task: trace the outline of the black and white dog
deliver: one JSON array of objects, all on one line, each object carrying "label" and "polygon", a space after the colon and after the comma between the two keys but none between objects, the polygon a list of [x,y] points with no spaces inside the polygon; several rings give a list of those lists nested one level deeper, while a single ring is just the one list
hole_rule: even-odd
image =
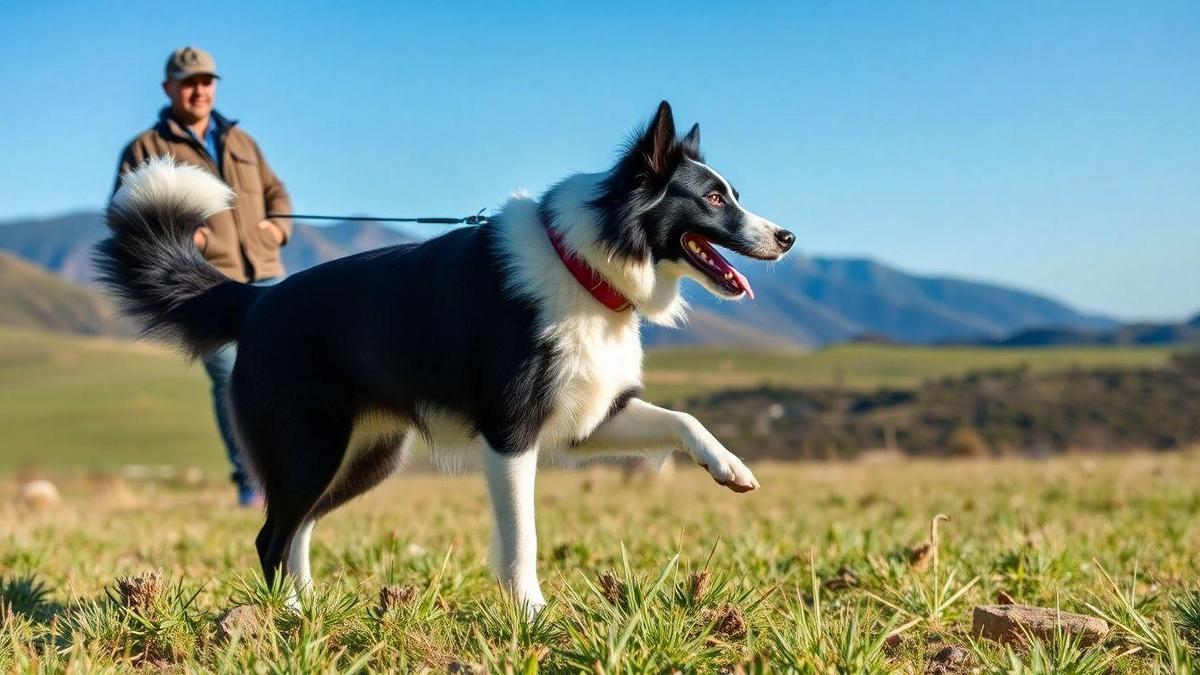
[{"label": "black and white dog", "polygon": [[113,233],[97,250],[104,281],[151,333],[167,337],[197,357],[235,340],[239,348],[228,404],[240,440],[266,495],[266,520],[256,541],[263,571],[270,582],[282,565],[301,592],[312,584],[308,546],[317,519],[377,484],[399,467],[418,433],[438,452],[467,450],[480,453],[496,519],[497,570],[502,582],[532,613],[545,604],[536,572],[534,485],[539,457],[687,453],[720,484],[742,493],[759,487],[750,470],[690,415],[657,407],[637,398],[643,370],[638,318],[675,325],[686,311],[679,284],[689,276],[719,297],[735,299],[752,293],[749,282],[714,248],[718,245],[757,259],[776,260],[792,246],[793,234],[742,208],[737,191],[700,157],[698,125],[680,141],[669,105],[665,102],[609,172],[570,176],[537,200],[514,196],[488,224],[454,231],[426,242],[381,249],[325,263],[268,288],[233,282],[205,263],[192,244],[192,232],[211,214],[229,207],[231,192],[210,174],[167,158],[150,161],[124,177],[106,216]]}]

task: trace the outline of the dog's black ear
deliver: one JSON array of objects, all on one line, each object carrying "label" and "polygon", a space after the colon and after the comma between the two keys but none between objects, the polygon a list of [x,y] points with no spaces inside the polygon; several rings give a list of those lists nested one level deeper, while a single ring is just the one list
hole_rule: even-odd
[{"label": "dog's black ear", "polygon": [[677,163],[675,156],[679,152],[672,110],[668,102],[664,100],[660,103],[655,115],[638,143],[638,149],[642,155],[651,174],[660,177],[669,176]]},{"label": "dog's black ear", "polygon": [[698,161],[700,160],[700,129],[697,122],[690,130],[683,140],[681,145],[683,153],[687,156]]}]

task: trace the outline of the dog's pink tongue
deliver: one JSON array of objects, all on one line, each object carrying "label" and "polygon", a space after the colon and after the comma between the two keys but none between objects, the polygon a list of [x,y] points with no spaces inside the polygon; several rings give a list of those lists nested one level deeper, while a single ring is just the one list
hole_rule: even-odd
[{"label": "dog's pink tongue", "polygon": [[748,295],[750,299],[754,299],[754,292],[748,279],[738,270],[734,267],[730,266],[732,272],[739,285]]}]

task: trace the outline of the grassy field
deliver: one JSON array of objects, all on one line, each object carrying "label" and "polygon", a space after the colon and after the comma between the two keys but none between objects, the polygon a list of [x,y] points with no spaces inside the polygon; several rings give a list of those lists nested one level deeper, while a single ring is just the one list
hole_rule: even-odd
[{"label": "grassy field", "polygon": [[[152,346],[0,330],[0,672],[218,671],[229,672],[673,672],[950,673],[936,658],[949,645],[964,649],[974,673],[1091,673],[1193,672],[1199,641],[1200,452],[1023,462],[766,465],[754,467],[764,489],[749,495],[730,494],[689,464],[667,479],[626,484],[614,469],[543,473],[538,489],[541,570],[551,607],[531,626],[504,597],[488,569],[489,508],[479,476],[404,475],[321,523],[313,552],[319,592],[299,614],[283,607],[286,589],[262,587],[252,542],[262,516],[233,508],[202,370]],[[1027,351],[846,346],[806,354],[697,350],[654,351],[648,358],[649,397],[664,400],[715,388],[761,384],[907,386],[926,378],[1025,363],[1035,370],[1104,365],[1156,365],[1168,357],[1164,350],[1102,349]],[[993,602],[1002,591],[1019,602],[1108,617],[1113,629],[1102,644],[1087,649],[1069,636],[1010,649],[970,637],[972,606]],[[35,511],[16,498],[21,482],[34,475],[52,476],[65,493],[61,506]],[[170,464],[200,467],[186,482],[124,478],[127,464]],[[953,520],[942,524],[937,562],[912,552],[928,539],[931,519],[941,512]],[[163,572],[162,587],[119,588],[119,577]]]},{"label": "grassy field", "polygon": [[110,467],[128,464],[194,464],[209,469],[219,468],[224,460],[213,419],[205,374],[199,364],[188,368],[177,355],[153,345],[106,339],[92,339],[0,328],[0,470],[24,469],[57,471],[82,467]]},{"label": "grassy field", "polygon": [[678,348],[651,351],[647,358],[646,381],[650,394],[660,400],[675,399],[719,389],[754,387],[763,384],[803,387],[816,386],[840,386],[862,389],[880,387],[909,388],[926,379],[962,375],[970,371],[1026,366],[1033,372],[1062,371],[1070,368],[1155,366],[1165,363],[1171,352],[1168,348],[1114,347],[1011,348],[934,347],[853,344],[833,346],[813,352],[761,351],[721,348]]},{"label": "grassy field", "polygon": [[[196,466],[209,471],[222,471],[224,459],[212,420],[205,376],[199,365],[187,366],[176,355],[154,345],[0,329],[0,470],[57,471],[76,468],[108,468],[129,464],[168,464]],[[909,386],[924,378],[960,374],[975,369],[1029,365],[1034,371],[1100,365],[1126,366],[1162,364],[1170,353],[1163,349],[1105,348],[1048,349],[1044,350],[928,348],[855,345],[830,348],[811,353],[704,349],[653,350],[647,358],[647,396],[654,401],[668,401],[704,391],[769,383],[803,386],[842,384],[858,387]]]},{"label": "grassy field", "polygon": [[[617,471],[545,472],[538,490],[541,571],[551,606],[530,626],[500,592],[487,567],[488,506],[480,477],[401,476],[321,523],[314,541],[315,600],[297,614],[283,607],[283,590],[262,587],[251,543],[261,516],[230,507],[227,486],[210,482],[191,486],[98,479],[64,480],[65,501],[54,510],[32,511],[15,505],[16,481],[0,479],[0,670],[26,672],[160,671],[287,672],[651,672],[949,673],[1192,673],[1199,647],[1200,452],[1027,462],[768,465],[755,467],[764,489],[740,496],[717,487],[695,466],[649,484],[625,484]],[[1100,645],[1088,648],[1067,636],[1008,649],[970,636],[972,606],[991,603],[1002,592],[1023,603],[1109,617],[1112,629]],[[162,569],[164,591],[116,588],[117,578]],[[911,552],[928,539],[931,519],[941,512],[953,520],[940,524],[937,563]],[[966,650],[970,670],[936,670],[936,655],[950,645]],[[389,609],[380,610],[381,588],[391,587]]]}]

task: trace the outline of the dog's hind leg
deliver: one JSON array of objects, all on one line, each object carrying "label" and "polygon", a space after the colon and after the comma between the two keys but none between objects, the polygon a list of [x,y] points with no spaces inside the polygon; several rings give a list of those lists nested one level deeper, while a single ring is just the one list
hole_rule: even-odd
[{"label": "dog's hind leg", "polygon": [[484,467],[495,518],[495,563],[501,583],[523,607],[527,615],[532,617],[546,604],[537,575],[537,542],[534,509],[534,498],[538,453],[535,447],[516,454],[505,454],[485,446],[484,451]]},{"label": "dog's hind leg", "polygon": [[398,468],[409,445],[407,437],[402,435],[395,438],[380,441],[364,449],[348,449],[343,464],[332,481],[293,535],[287,548],[286,561],[286,570],[293,580],[295,592],[290,598],[290,604],[298,609],[301,596],[311,589],[313,580],[310,559],[311,537],[318,518],[374,487]]},{"label": "dog's hind leg", "polygon": [[[292,577],[297,596],[306,592],[312,586],[312,576],[310,562],[310,552],[311,536],[317,520],[310,516],[300,526],[294,534],[289,544],[286,562],[286,571]],[[298,605],[298,597],[293,597],[293,605]]]},{"label": "dog's hind leg", "polygon": [[313,516],[319,517],[368,491],[396,472],[403,464],[412,444],[413,434],[407,429],[400,430],[347,449],[346,456],[334,480],[313,509]]},{"label": "dog's hind leg", "polygon": [[349,436],[350,416],[334,416],[328,406],[316,408],[283,397],[272,399],[278,403],[269,408],[238,415],[241,437],[248,448],[266,498],[267,519],[256,541],[265,579],[270,586],[281,569],[292,577],[299,591],[311,587],[312,579],[308,559],[308,551],[316,507],[338,472]]}]

